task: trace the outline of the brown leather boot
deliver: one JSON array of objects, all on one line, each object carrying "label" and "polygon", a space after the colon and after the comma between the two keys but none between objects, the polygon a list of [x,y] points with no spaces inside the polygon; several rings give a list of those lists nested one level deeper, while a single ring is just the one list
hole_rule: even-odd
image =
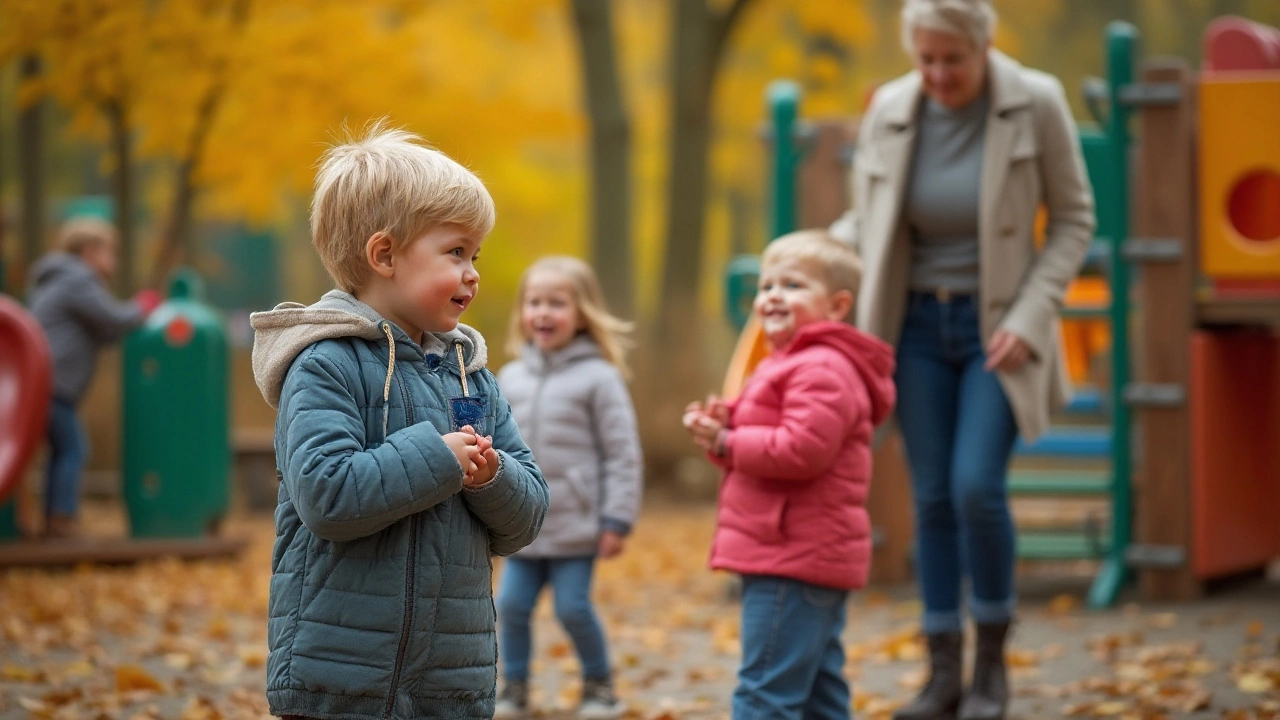
[{"label": "brown leather boot", "polygon": [[975,662],[971,686],[960,711],[959,720],[1003,720],[1006,714],[1009,693],[1005,653],[1009,622],[995,624],[977,624]]},{"label": "brown leather boot", "polygon": [[950,720],[954,718],[962,696],[962,664],[963,634],[959,632],[931,634],[926,636],[929,653],[930,676],[921,693],[908,705],[894,712],[893,720]]}]

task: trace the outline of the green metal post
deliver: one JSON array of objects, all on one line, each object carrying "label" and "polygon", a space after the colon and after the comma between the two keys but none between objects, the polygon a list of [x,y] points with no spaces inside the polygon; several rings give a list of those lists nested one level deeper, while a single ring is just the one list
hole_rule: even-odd
[{"label": "green metal post", "polygon": [[[772,214],[768,242],[794,230],[797,225],[796,213],[797,209],[796,197],[799,165],[804,153],[797,134],[798,110],[802,92],[798,83],[788,80],[778,80],[771,83],[766,90],[766,99],[769,109],[773,147],[770,189]],[[726,311],[730,321],[736,329],[741,329],[749,319],[759,273],[759,257],[744,255],[731,259],[725,273]]]},{"label": "green metal post", "polygon": [[772,204],[773,216],[769,241],[794,230],[796,226],[796,196],[797,170],[801,156],[796,139],[796,126],[801,90],[799,84],[789,80],[778,80],[769,85],[766,92],[773,126],[773,200]]},{"label": "green metal post", "polygon": [[[1113,604],[1128,575],[1125,554],[1132,537],[1131,434],[1131,416],[1124,399],[1124,391],[1130,380],[1129,328],[1130,308],[1129,296],[1130,274],[1123,250],[1129,234],[1129,205],[1127,192],[1120,192],[1114,200],[1116,204],[1116,229],[1109,246],[1111,345],[1111,378],[1110,397],[1112,414],[1111,435],[1112,457],[1112,538],[1107,555],[1089,593],[1089,605],[1096,608],[1107,607]],[[1131,111],[1120,100],[1122,90],[1133,82],[1140,35],[1132,24],[1116,21],[1107,25],[1108,95],[1110,111],[1106,126],[1110,150],[1113,154],[1111,166],[1123,181],[1125,189],[1129,187],[1129,122]]]}]

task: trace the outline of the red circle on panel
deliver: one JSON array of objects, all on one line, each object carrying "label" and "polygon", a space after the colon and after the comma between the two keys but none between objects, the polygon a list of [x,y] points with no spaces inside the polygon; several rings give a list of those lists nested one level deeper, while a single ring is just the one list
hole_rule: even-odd
[{"label": "red circle on panel", "polygon": [[172,347],[182,347],[188,344],[194,336],[194,327],[188,319],[180,315],[173,318],[166,326],[164,332],[166,343]]},{"label": "red circle on panel", "polygon": [[1247,173],[1235,183],[1229,194],[1227,212],[1230,223],[1243,238],[1257,242],[1280,241],[1280,174],[1270,170],[1260,170]]}]

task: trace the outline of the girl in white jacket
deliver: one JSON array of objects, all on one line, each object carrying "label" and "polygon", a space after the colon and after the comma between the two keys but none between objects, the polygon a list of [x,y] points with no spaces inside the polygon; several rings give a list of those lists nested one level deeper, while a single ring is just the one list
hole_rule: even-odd
[{"label": "girl in white jacket", "polygon": [[638,514],[642,487],[641,452],[634,411],[626,385],[625,345],[631,325],[607,313],[597,278],[589,265],[575,257],[550,256],[533,263],[521,278],[508,338],[508,351],[519,358],[504,367],[497,378],[520,429],[548,483],[552,503],[538,539],[505,562],[496,599],[504,686],[499,696],[495,718],[517,718],[529,712],[528,683],[532,640],[530,619],[540,592],[548,583],[553,589],[556,615],[576,647],[584,675],[583,698],[577,714],[583,718],[617,718],[625,710],[614,694],[605,636],[590,599],[594,561],[619,555]]}]

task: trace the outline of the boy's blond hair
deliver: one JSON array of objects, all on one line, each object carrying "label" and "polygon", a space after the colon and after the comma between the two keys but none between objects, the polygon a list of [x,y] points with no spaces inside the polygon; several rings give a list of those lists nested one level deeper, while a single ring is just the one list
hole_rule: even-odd
[{"label": "boy's blond hair", "polygon": [[828,231],[821,229],[807,229],[790,233],[778,238],[767,245],[762,255],[761,262],[762,267],[783,260],[802,263],[811,269],[816,279],[820,280],[829,292],[833,293],[843,290],[849,291],[856,300],[858,295],[863,273],[861,260],[851,247],[835,239]]},{"label": "boy's blond hair", "polygon": [[624,355],[631,346],[629,334],[634,328],[633,323],[618,318],[608,311],[596,274],[589,264],[578,258],[567,256],[547,256],[536,261],[525,270],[519,282],[515,300],[515,307],[509,324],[506,347],[509,354],[518,357],[524,346],[531,339],[526,335],[523,320],[523,305],[529,280],[536,273],[550,273],[563,280],[573,294],[576,308],[586,326],[585,331],[598,347],[605,360],[615,366],[625,379],[630,377],[630,371]]},{"label": "boy's blond hair", "polygon": [[387,128],[381,119],[370,124],[362,137],[349,139],[325,152],[317,177],[311,209],[312,240],[322,262],[340,289],[352,293],[362,288],[370,272],[364,249],[370,237],[380,232],[390,235],[395,253],[434,227],[450,223],[483,237],[491,231],[496,220],[493,200],[479,177],[443,153],[427,147],[419,136],[403,130]]},{"label": "boy's blond hair", "polygon": [[117,237],[117,229],[110,223],[97,217],[76,217],[68,220],[60,227],[57,238],[57,249],[70,254],[81,255],[88,251],[116,241]]}]

